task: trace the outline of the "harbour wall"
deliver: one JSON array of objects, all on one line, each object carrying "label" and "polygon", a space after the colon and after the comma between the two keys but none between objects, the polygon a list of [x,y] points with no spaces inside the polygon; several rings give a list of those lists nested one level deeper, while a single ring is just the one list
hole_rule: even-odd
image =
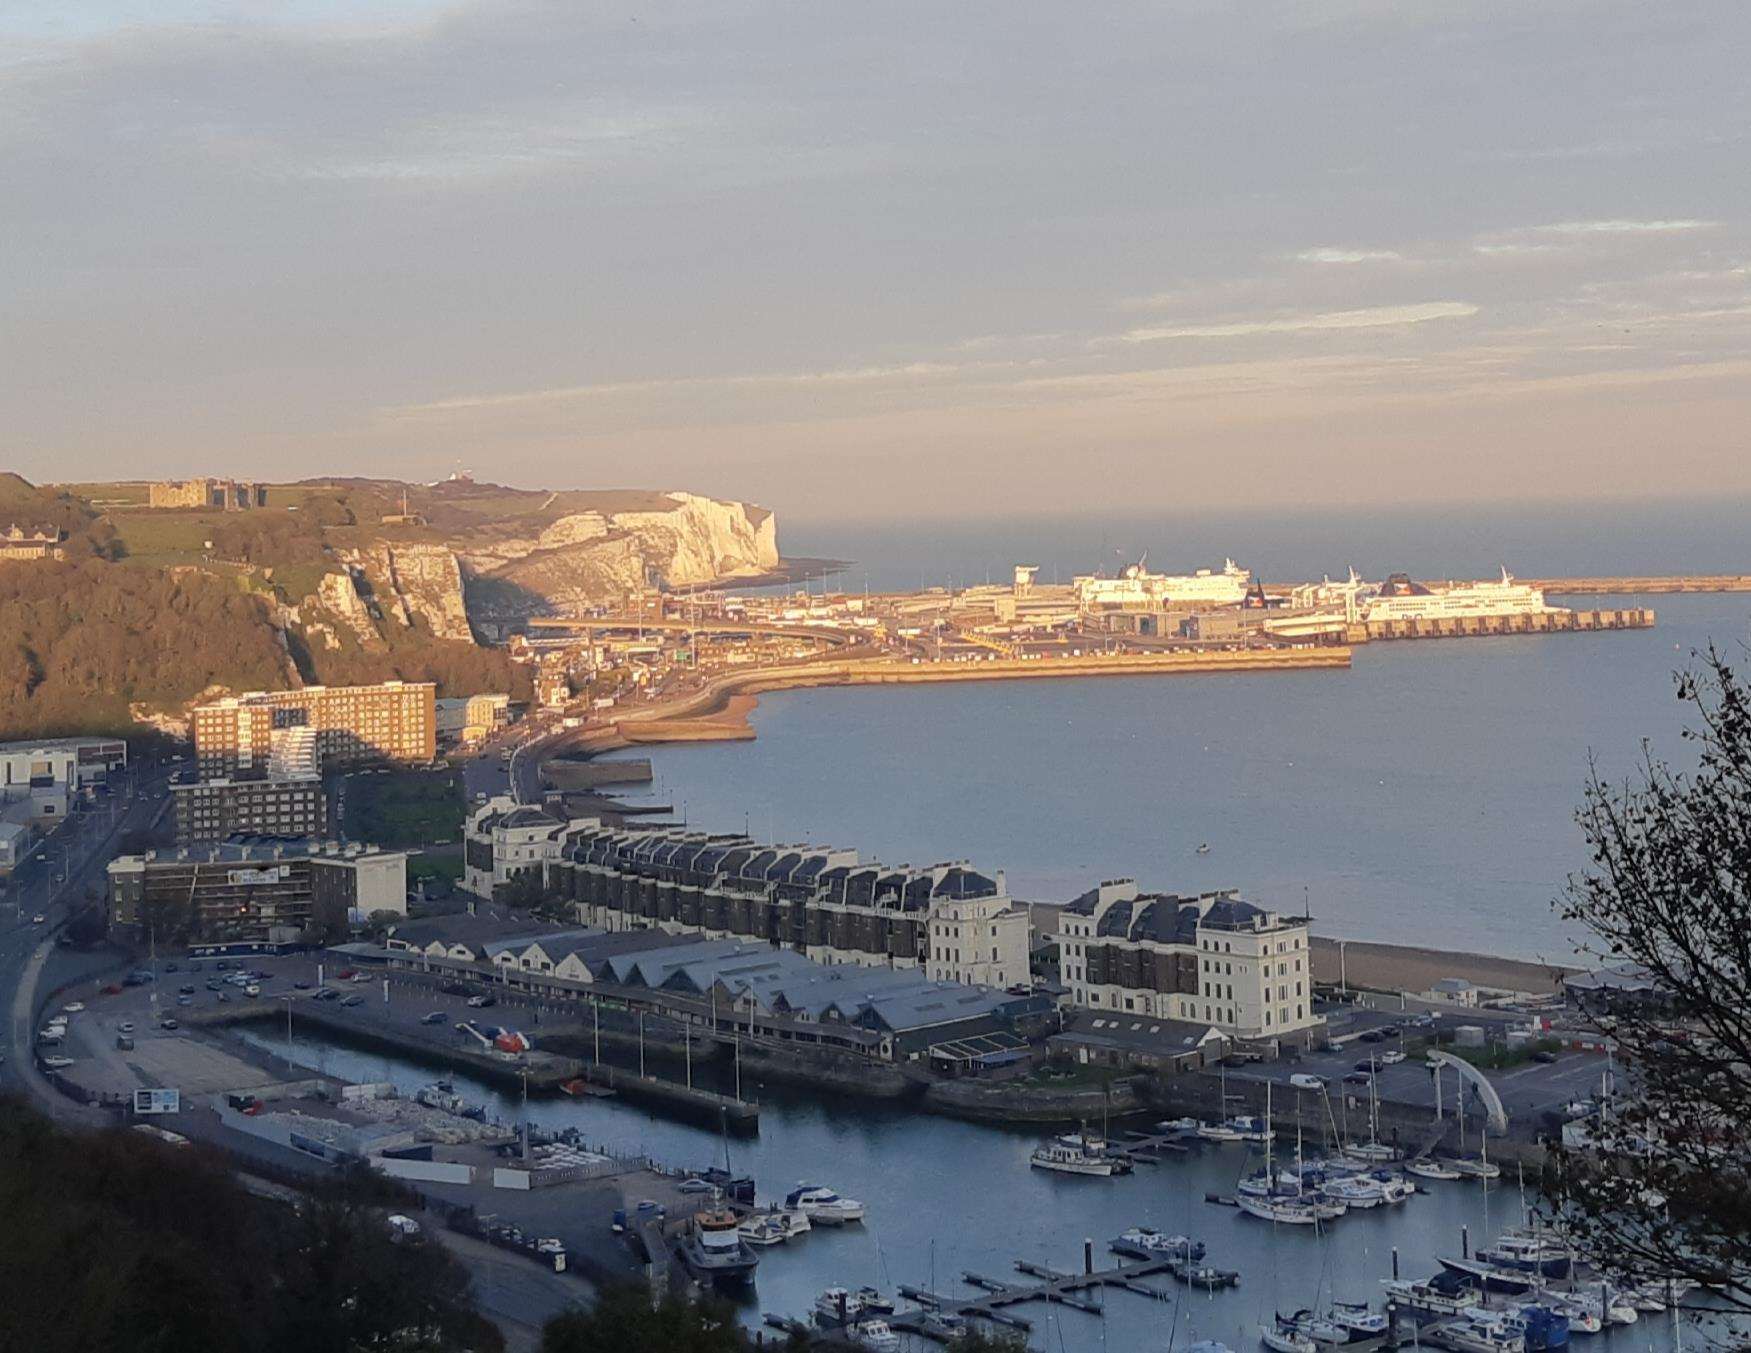
[{"label": "harbour wall", "polygon": [[1649,608],[1612,610],[1557,610],[1519,615],[1436,617],[1356,623],[1345,627],[1345,640],[1350,643],[1413,639],[1473,637],[1600,631],[1649,628],[1655,624],[1655,612]]}]

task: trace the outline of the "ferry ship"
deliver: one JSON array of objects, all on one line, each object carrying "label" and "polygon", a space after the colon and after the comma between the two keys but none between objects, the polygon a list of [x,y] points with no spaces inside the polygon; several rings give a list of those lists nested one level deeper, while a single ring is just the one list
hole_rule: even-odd
[{"label": "ferry ship", "polygon": [[1452,584],[1437,590],[1412,581],[1405,573],[1390,574],[1375,596],[1359,603],[1360,618],[1363,622],[1536,614],[1551,611],[1540,588],[1516,582],[1505,567],[1499,580]]},{"label": "ferry ship", "polygon": [[1189,575],[1151,574],[1146,569],[1147,554],[1138,563],[1125,567],[1116,578],[1092,575],[1074,577],[1073,585],[1078,602],[1083,609],[1155,609],[1174,604],[1209,606],[1239,605],[1245,600],[1251,580],[1250,572],[1227,558],[1222,569],[1200,569]]}]

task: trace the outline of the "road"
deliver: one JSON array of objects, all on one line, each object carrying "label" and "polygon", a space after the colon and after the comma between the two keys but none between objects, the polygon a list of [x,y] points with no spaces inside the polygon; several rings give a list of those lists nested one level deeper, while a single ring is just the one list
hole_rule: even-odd
[{"label": "road", "polygon": [[0,989],[13,993],[5,1019],[4,1062],[0,1064],[0,1088],[23,1088],[49,1097],[42,1102],[54,1112],[68,1105],[34,1074],[32,1007],[39,991],[118,961],[120,955],[108,950],[81,952],[59,949],[53,942],[54,934],[88,893],[103,897],[107,883],[105,868],[122,833],[148,828],[165,808],[170,777],[183,767],[175,765],[132,769],[113,778],[109,797],[72,815],[15,870],[0,906]]}]

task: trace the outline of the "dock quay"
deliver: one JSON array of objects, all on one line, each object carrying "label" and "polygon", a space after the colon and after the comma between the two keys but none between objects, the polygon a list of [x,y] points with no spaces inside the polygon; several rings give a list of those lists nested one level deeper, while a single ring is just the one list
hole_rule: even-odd
[{"label": "dock quay", "polygon": [[1644,608],[1613,610],[1557,610],[1512,615],[1431,617],[1354,623],[1344,627],[1344,639],[1351,644],[1390,640],[1477,637],[1604,631],[1651,628],[1655,623],[1655,611]]},{"label": "dock quay", "polygon": [[1085,1247],[1085,1270],[1081,1273],[1066,1272],[1024,1259],[1016,1259],[1014,1267],[1032,1282],[1005,1282],[967,1271],[962,1281],[981,1290],[981,1295],[970,1298],[952,1298],[920,1288],[903,1285],[898,1288],[900,1295],[918,1306],[919,1310],[899,1312],[886,1318],[892,1328],[948,1343],[957,1321],[979,1320],[1025,1331],[1033,1326],[1008,1308],[1031,1302],[1053,1303],[1098,1316],[1104,1308],[1089,1295],[1106,1288],[1115,1288],[1157,1301],[1166,1300],[1166,1291],[1140,1281],[1145,1278],[1172,1274],[1176,1261],[1165,1259],[1140,1260],[1105,1268],[1094,1268],[1091,1243]]},{"label": "dock quay", "polygon": [[1751,574],[1728,575],[1661,575],[1605,577],[1578,577],[1531,580],[1529,585],[1538,587],[1548,594],[1619,595],[1742,592],[1751,591]]}]

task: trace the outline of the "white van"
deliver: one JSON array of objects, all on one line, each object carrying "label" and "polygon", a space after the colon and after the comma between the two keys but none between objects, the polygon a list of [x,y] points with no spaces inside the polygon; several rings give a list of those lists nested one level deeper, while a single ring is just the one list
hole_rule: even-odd
[{"label": "white van", "polygon": [[1326,1083],[1322,1077],[1306,1073],[1297,1073],[1290,1076],[1290,1084],[1297,1089],[1317,1091],[1325,1089]]}]

